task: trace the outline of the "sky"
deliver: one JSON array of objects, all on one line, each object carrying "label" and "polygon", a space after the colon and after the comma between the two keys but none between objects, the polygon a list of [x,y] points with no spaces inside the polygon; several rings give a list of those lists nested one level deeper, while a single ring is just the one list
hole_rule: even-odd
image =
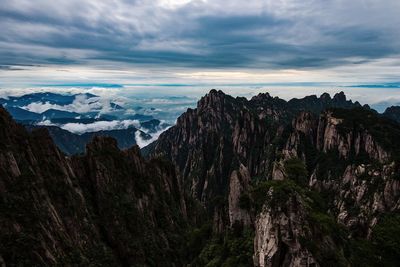
[{"label": "sky", "polygon": [[30,86],[89,83],[129,85],[133,86],[166,85],[227,85],[280,83],[284,84],[321,83],[333,83],[337,85],[377,85],[400,82],[400,0],[248,0],[244,1],[200,0],[154,0],[150,1],[134,0],[70,0],[66,1],[52,0],[0,0],[0,88],[12,88]]}]

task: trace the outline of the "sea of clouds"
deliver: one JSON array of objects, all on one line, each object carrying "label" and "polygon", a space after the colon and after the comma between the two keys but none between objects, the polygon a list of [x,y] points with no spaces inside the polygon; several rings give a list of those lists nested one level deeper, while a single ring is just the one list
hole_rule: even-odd
[{"label": "sea of clouds", "polygon": [[92,132],[112,130],[122,129],[126,129],[130,127],[141,128],[139,120],[125,120],[103,121],[96,121],[92,123],[75,123],[57,124],[53,123],[49,120],[45,120],[38,123],[36,125],[49,126],[57,126],[61,128],[70,132],[78,134],[82,134],[86,132]]}]

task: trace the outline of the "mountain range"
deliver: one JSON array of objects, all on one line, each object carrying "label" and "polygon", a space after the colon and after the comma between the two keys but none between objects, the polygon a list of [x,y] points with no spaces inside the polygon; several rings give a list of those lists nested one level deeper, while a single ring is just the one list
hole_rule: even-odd
[{"label": "mountain range", "polygon": [[5,98],[0,98],[0,104],[4,105],[21,106],[25,106],[31,103],[38,102],[45,103],[47,102],[51,104],[65,105],[72,104],[76,97],[77,96],[81,96],[85,98],[93,98],[98,96],[88,93],[80,94],[76,95],[60,94],[48,92],[43,93],[33,93],[20,96],[12,96]]},{"label": "mountain range", "polygon": [[229,96],[221,91],[213,90],[199,100],[196,109],[189,109],[179,117],[175,125],[162,133],[157,140],[141,150],[136,146],[120,151],[115,138],[96,136],[87,144],[85,154],[70,156],[63,154],[52,140],[48,130],[39,128],[28,131],[13,120],[6,110],[0,108],[0,228],[0,262],[7,265],[48,266],[60,265],[75,266],[270,266],[397,266],[400,261],[400,129],[396,108],[392,108],[381,114],[368,107],[346,99],[344,94],[313,96],[287,101],[263,93],[249,99]]},{"label": "mountain range", "polygon": [[[105,120],[114,120],[121,116],[125,119],[136,119],[141,121],[154,119],[152,116],[141,114],[124,115],[125,109],[121,106],[111,101],[101,101],[100,97],[96,95],[88,93],[78,94],[62,94],[46,92],[44,93],[33,93],[20,96],[12,96],[5,98],[0,98],[0,104],[4,106],[14,119],[21,122],[33,124],[43,120],[53,121],[63,119],[64,123],[80,121],[80,119]],[[108,109],[106,113],[102,112],[106,104]]]},{"label": "mountain range", "polygon": [[[61,94],[46,92],[48,93],[33,93],[20,96],[11,96],[7,98],[0,98],[0,102],[16,121],[25,125],[30,130],[34,128],[43,127],[47,128],[52,138],[58,147],[65,153],[69,155],[84,153],[86,146],[94,136],[109,136],[116,139],[119,148],[123,149],[128,148],[138,143],[137,142],[146,144],[152,140],[152,135],[158,135],[159,132],[169,127],[169,124],[153,118],[153,116],[145,114],[135,113],[128,111],[123,107],[108,100],[103,100],[96,95],[87,93],[83,94]],[[80,131],[73,131],[76,127]],[[105,107],[107,112],[102,112]],[[106,126],[102,127],[105,123],[109,123]],[[114,126],[120,123],[120,126]]]},{"label": "mountain range", "polygon": [[134,127],[132,127],[125,129],[108,130],[104,130],[93,132],[88,132],[81,134],[75,134],[68,131],[55,126],[38,126],[26,125],[25,127],[31,131],[38,128],[46,128],[48,131],[52,139],[59,149],[68,155],[80,154],[85,153],[86,145],[96,136],[106,136],[114,138],[117,142],[118,147],[121,149],[126,149],[131,147],[137,143],[136,138],[146,141],[151,139],[150,135]]}]

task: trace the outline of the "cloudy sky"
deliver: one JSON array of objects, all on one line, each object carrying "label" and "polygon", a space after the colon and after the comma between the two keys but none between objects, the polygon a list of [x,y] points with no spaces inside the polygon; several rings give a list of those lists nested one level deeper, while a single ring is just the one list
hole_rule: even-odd
[{"label": "cloudy sky", "polygon": [[54,85],[65,83],[96,83],[119,84],[135,86],[152,85],[177,85],[262,83],[314,83],[369,84],[398,83],[400,79],[400,0],[234,0],[230,1],[210,0],[64,0],[0,0],[0,87]]}]

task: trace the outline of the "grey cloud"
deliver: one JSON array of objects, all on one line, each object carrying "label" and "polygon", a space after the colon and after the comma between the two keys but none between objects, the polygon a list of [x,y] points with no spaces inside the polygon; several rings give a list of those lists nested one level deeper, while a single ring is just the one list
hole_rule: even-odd
[{"label": "grey cloud", "polygon": [[291,68],[327,68],[347,64],[368,62],[375,59],[400,55],[400,36],[398,28],[391,26],[400,24],[400,19],[392,9],[398,7],[398,1],[373,2],[367,9],[361,0],[354,1],[345,8],[342,1],[245,1],[234,1],[228,4],[224,1],[201,2],[195,1],[174,9],[163,7],[156,1],[68,1],[64,2],[45,0],[36,1],[14,0],[0,6],[0,22],[5,26],[0,31],[0,64],[6,61],[24,64],[96,64],[100,61],[106,61],[118,66],[119,62],[126,64],[164,65],[173,67],[212,68],[268,68],[272,69]]}]

